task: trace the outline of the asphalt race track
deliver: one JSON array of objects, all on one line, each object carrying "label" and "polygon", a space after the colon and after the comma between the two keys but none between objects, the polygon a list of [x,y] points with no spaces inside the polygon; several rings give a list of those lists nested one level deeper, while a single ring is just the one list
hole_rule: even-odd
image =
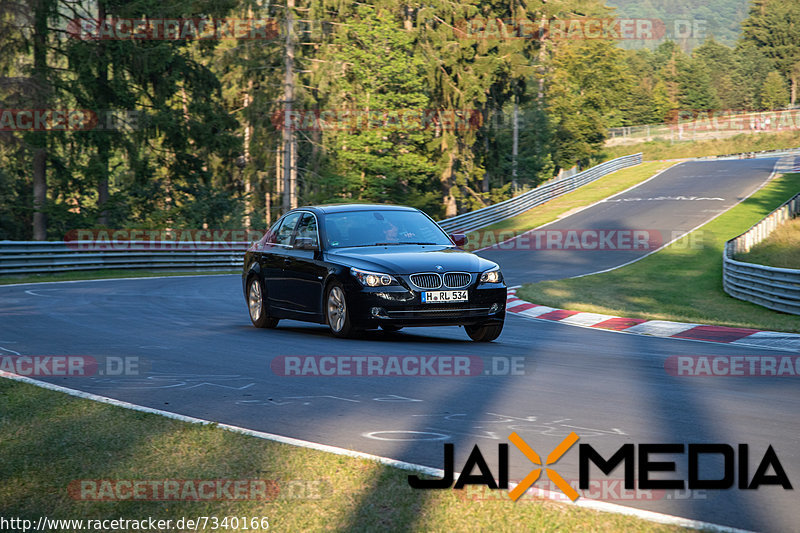
[{"label": "asphalt race track", "polygon": [[[577,251],[568,249],[566,234],[562,240],[563,249],[558,249],[558,241],[549,249],[529,249],[537,242],[532,238],[527,238],[529,245],[512,241],[504,245],[483,251],[479,254],[500,263],[506,280],[512,285],[571,277],[605,270],[637,259],[732,207],[762,184],[775,167],[776,159],[747,159],[743,160],[684,162],[668,169],[656,178],[574,214],[544,226],[552,234],[556,230],[594,230],[607,232],[624,230],[646,232],[652,239],[648,246],[633,250],[623,248],[614,236],[608,241],[617,249],[598,249],[590,250]],[[541,248],[547,247],[547,233],[540,237]]]},{"label": "asphalt race track", "polygon": [[[584,329],[556,323],[508,317],[502,337],[488,345],[474,344],[460,328],[427,328],[394,333],[368,332],[363,340],[334,340],[323,326],[284,321],[277,330],[258,330],[250,325],[238,276],[202,276],[64,283],[0,287],[0,350],[3,354],[119,356],[140,357],[145,375],[47,379],[54,383],[155,408],[441,468],[444,442],[456,443],[456,470],[460,470],[473,446],[477,443],[496,474],[497,446],[514,430],[544,458],[572,430],[607,457],[623,443],[749,443],[750,477],[770,443],[797,490],[800,477],[800,395],[796,378],[674,378],[664,370],[665,359],[672,355],[786,355],[775,351]],[[685,163],[616,198],[719,197],[724,200],[638,200],[602,203],[566,218],[547,228],[642,228],[675,231],[688,230],[729,207],[760,185],[773,169],[774,159]],[[741,528],[770,531],[797,531],[797,492],[766,485],[758,490],[688,492],[656,491],[637,499],[617,499],[613,491],[600,500]],[[276,356],[321,354],[342,356],[399,355],[478,356],[488,369],[505,367],[512,359],[522,365],[525,373],[463,377],[282,377],[269,367]],[[632,259],[628,252],[550,252],[510,250],[485,253],[502,264],[511,284],[602,270]],[[577,479],[577,444],[553,468],[567,480]],[[521,480],[534,466],[511,445],[510,479]],[[679,477],[686,478],[685,455],[655,456],[655,460],[676,460]],[[619,470],[608,477],[623,478]]]}]

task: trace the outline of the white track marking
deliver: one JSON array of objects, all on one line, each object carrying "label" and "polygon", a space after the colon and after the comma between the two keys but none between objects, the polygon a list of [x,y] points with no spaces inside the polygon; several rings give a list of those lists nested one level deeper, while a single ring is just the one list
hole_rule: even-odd
[{"label": "white track marking", "polygon": [[39,294],[35,291],[53,291],[62,290],[60,289],[30,289],[32,290],[28,290],[24,291],[26,294],[34,296],[47,297],[48,295]]},{"label": "white track marking", "polygon": [[[142,406],[33,379],[0,370],[0,376],[77,397],[141,412],[150,413],[185,422],[204,425],[214,424],[224,430],[281,443],[354,458],[373,461],[383,465],[436,477],[444,477],[444,471],[439,469],[328,445],[243,428]],[[573,503],[565,502],[562,494],[547,490],[538,490],[538,493],[546,498],[562,502],[566,505],[571,505],[599,511],[627,515],[658,523],[722,533],[750,533],[749,531],[717,524],[638,509],[610,503],[582,498]],[[510,483],[510,488],[517,486]]]},{"label": "white track marking", "polygon": [[682,234],[674,238],[660,247],[644,255],[620,265],[615,266],[610,268],[589,273],[573,276],[566,279],[574,279],[583,277],[612,271],[629,265],[639,261],[653,254],[658,252],[695,231],[719,217],[743,202],[767,185],[777,175],[778,169],[781,159],[777,159],[772,172],[764,182],[739,201],[725,210],[718,213],[711,218],[703,222],[697,226]]},{"label": "white track marking", "polygon": [[[658,172],[649,178],[622,191],[603,199],[569,212],[569,214],[547,223],[528,230],[521,234],[508,239],[499,243],[473,251],[475,253],[499,247],[501,245],[510,242],[531,232],[548,226],[555,223],[563,220],[601,203],[605,202],[610,199],[628,192],[654,179],[663,173],[682,164],[682,162],[670,166]],[[479,229],[473,231],[481,231]],[[596,181],[590,183],[596,183]]]}]

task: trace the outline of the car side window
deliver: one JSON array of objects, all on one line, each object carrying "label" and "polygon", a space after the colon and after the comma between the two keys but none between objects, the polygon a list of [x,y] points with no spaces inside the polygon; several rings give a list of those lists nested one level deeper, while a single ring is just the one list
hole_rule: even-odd
[{"label": "car side window", "polygon": [[279,220],[270,227],[262,238],[262,242],[267,245],[271,244],[275,244],[276,240],[277,231],[281,221]]},{"label": "car side window", "polygon": [[279,227],[275,236],[275,244],[284,245],[288,246],[291,245],[292,236],[297,222],[301,215],[301,213],[293,213],[286,216],[281,223],[280,227]]},{"label": "car side window", "polygon": [[297,228],[296,237],[304,237],[312,239],[313,246],[319,246],[316,217],[310,213],[304,213]]}]

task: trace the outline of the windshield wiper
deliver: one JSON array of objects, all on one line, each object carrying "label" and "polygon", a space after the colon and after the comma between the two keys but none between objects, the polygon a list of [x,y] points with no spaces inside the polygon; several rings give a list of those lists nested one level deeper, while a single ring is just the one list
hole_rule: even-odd
[{"label": "windshield wiper", "polygon": [[438,243],[430,242],[385,242],[381,243],[376,243],[375,245],[377,246],[394,245],[438,245]]},{"label": "windshield wiper", "polygon": [[380,246],[399,245],[428,245],[447,246],[447,244],[443,244],[431,242],[378,242],[380,243],[363,244],[355,245],[351,245],[337,246],[341,248],[362,247]]}]

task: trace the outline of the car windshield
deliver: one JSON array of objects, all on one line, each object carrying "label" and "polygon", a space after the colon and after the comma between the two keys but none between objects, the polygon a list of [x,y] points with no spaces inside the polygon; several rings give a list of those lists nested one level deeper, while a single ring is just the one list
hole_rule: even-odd
[{"label": "car windshield", "polygon": [[392,210],[364,210],[329,213],[325,218],[326,248],[362,246],[416,244],[447,245],[452,244],[447,235],[425,215],[418,211]]}]

